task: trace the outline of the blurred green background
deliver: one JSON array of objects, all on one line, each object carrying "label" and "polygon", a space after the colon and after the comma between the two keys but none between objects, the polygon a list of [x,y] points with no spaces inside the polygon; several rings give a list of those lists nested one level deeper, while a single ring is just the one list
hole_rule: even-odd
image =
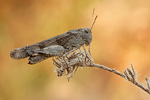
[{"label": "blurred green background", "polygon": [[21,60],[15,60],[9,57],[10,51],[14,49],[38,42],[63,33],[69,30],[87,27],[90,27],[92,17],[92,11],[95,7],[95,15],[99,15],[93,29],[93,40],[91,44],[91,51],[94,61],[97,63],[114,68],[122,72],[126,67],[130,67],[130,63],[132,62],[138,74],[138,80],[140,83],[147,84],[144,80],[145,76],[150,76],[150,28],[150,0],[1,0],[0,3],[0,100],[146,100],[150,99],[149,95],[141,89],[126,81],[122,78],[118,76],[100,69],[94,68],[79,68],[73,78],[68,83],[66,76],[58,78],[54,71],[55,67],[52,63],[51,58],[36,65],[27,65],[27,59]]}]

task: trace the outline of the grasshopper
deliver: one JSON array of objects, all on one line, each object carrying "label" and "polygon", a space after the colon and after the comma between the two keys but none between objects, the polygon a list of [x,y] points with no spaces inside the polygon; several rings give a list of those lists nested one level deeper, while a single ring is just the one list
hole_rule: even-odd
[{"label": "grasshopper", "polygon": [[97,15],[93,21],[93,17],[94,11],[93,9],[92,19],[92,23],[90,28],[85,28],[75,29],[68,31],[67,32],[56,36],[40,42],[30,45],[21,48],[17,48],[11,51],[10,56],[15,59],[23,59],[29,57],[29,63],[27,64],[35,64],[40,62],[48,58],[53,57],[65,57],[71,52],[78,49],[79,49],[82,45],[86,53],[88,52],[86,51],[84,45],[89,46],[89,53],[90,51],[90,44],[92,40],[92,31],[91,31],[96,20],[98,16]]}]

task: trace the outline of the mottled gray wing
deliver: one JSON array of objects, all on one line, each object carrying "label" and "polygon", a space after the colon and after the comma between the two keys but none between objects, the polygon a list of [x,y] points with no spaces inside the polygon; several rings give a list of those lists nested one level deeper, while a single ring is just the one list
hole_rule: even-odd
[{"label": "mottled gray wing", "polygon": [[[60,45],[60,43],[63,44],[69,39],[70,39],[73,34],[73,33],[69,31],[65,33],[51,38],[37,43],[30,45],[20,48],[18,48],[14,50],[11,51],[10,56],[15,59],[21,59],[25,58],[29,56],[32,56],[27,52],[30,50],[39,50],[52,45]],[[63,41],[59,42],[61,41],[59,40],[65,40]]]}]

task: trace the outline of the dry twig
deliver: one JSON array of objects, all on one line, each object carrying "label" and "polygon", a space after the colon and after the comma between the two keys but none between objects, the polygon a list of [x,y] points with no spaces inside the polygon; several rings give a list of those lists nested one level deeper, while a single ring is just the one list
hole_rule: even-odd
[{"label": "dry twig", "polygon": [[[136,73],[132,64],[131,65],[131,70],[130,68],[126,68],[124,71],[124,73],[122,73],[114,69],[112,69],[103,65],[95,64],[90,54],[86,53],[84,53],[84,52],[80,50],[79,52],[75,51],[72,55],[71,53],[70,56],[65,59],[65,61],[61,58],[53,59],[54,63],[54,64],[57,68],[56,70],[58,74],[58,76],[66,75],[70,74],[70,77],[69,75],[68,80],[73,77],[74,73],[76,72],[78,67],[80,66],[81,67],[95,67],[100,68],[104,70],[108,71],[120,76],[125,79],[129,81],[139,87],[143,90],[149,94],[150,94],[150,76],[149,79],[145,78],[147,83],[147,86],[146,87],[141,84],[137,81],[137,77]],[[66,68],[66,63],[64,62],[67,62],[67,66]],[[86,60],[87,59],[89,60]]]}]

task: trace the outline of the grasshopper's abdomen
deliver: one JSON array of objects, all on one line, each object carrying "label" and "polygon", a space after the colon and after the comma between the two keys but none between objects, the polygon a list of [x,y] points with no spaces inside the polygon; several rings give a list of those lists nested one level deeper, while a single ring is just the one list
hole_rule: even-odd
[{"label": "grasshopper's abdomen", "polygon": [[17,48],[11,51],[10,56],[14,59],[22,59],[30,56],[31,55],[27,52],[30,50],[41,49],[41,46],[37,45],[29,45],[21,48]]},{"label": "grasshopper's abdomen", "polygon": [[22,48],[18,48],[16,49],[11,51],[10,56],[15,59],[21,59],[25,58],[29,56],[27,52],[26,53],[26,49]]}]

